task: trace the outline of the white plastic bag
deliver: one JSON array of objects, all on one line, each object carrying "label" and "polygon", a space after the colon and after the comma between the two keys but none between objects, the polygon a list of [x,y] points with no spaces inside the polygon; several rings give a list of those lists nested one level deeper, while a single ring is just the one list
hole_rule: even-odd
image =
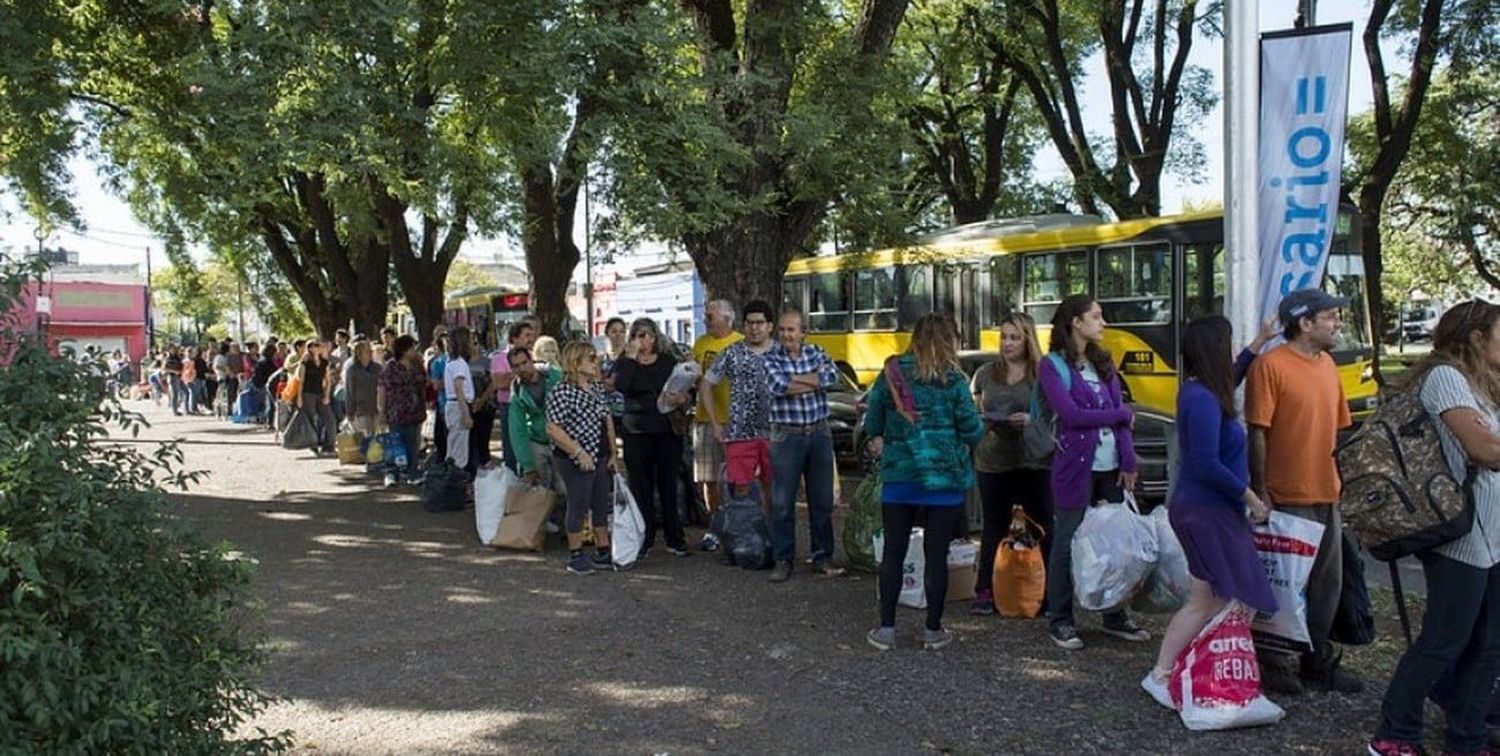
[{"label": "white plastic bag", "polygon": [[669,393],[686,393],[696,386],[703,370],[694,362],[688,361],[677,363],[658,396],[656,405],[658,411],[665,414],[674,409],[667,403],[666,398]]},{"label": "white plastic bag", "polygon": [[1155,529],[1148,519],[1138,514],[1133,496],[1127,492],[1125,503],[1104,502],[1088,509],[1072,540],[1072,574],[1077,602],[1084,610],[1108,612],[1125,606],[1145,582],[1157,560],[1157,546]]},{"label": "white plastic bag", "polygon": [[493,546],[504,515],[507,496],[511,488],[522,483],[510,469],[500,465],[479,467],[474,483],[474,506],[476,527],[480,543]]},{"label": "white plastic bag", "polygon": [[1261,694],[1259,668],[1250,631],[1251,610],[1239,602],[1231,602],[1205,626],[1177,660],[1171,673],[1169,691],[1183,723],[1190,731],[1219,730],[1272,724],[1281,720],[1286,712]]},{"label": "white plastic bag", "polygon": [[1278,610],[1274,616],[1257,618],[1252,627],[1258,637],[1270,645],[1297,651],[1310,650],[1311,643],[1307,625],[1307,607],[1306,588],[1318,552],[1325,527],[1321,524],[1273,509],[1267,523],[1254,527],[1253,540],[1277,602]]},{"label": "white plastic bag", "polygon": [[638,559],[645,535],[645,523],[643,517],[623,475],[616,473],[614,477],[613,511],[610,523],[611,557],[614,564],[618,567],[625,568],[631,566]]},{"label": "white plastic bag", "polygon": [[1186,603],[1190,589],[1190,576],[1185,552],[1170,524],[1168,508],[1164,505],[1158,507],[1146,518],[1151,524],[1156,535],[1157,545],[1157,561],[1146,581],[1131,603],[1132,608],[1139,612],[1161,614],[1173,614]]},{"label": "white plastic bag", "polygon": [[[910,540],[903,564],[901,589],[898,598],[898,605],[919,609],[925,609],[927,605],[925,590],[925,565],[924,532],[923,528],[912,528]],[[884,539],[883,530],[878,530],[873,537],[875,558],[878,566],[884,555]],[[878,597],[878,579],[877,582],[877,599]]]}]

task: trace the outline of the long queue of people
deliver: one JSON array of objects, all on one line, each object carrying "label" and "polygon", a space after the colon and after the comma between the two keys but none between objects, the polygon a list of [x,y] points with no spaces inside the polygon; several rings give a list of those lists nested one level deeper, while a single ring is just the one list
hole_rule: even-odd
[{"label": "long queue of people", "polygon": [[[499,425],[503,463],[530,484],[551,487],[562,498],[568,572],[582,575],[609,568],[610,480],[622,470],[646,523],[644,551],[654,549],[659,528],[668,555],[690,555],[677,497],[684,442],[692,443],[692,474],[710,511],[759,485],[768,515],[773,583],[787,583],[797,570],[796,507],[800,487],[807,501],[811,573],[834,577],[834,458],[826,392],[839,380],[830,355],[806,341],[803,313],[754,300],[741,308],[716,300],[705,307],[706,332],[688,352],[675,348],[650,319],[609,321],[602,350],[586,340],[557,345],[530,319],[510,326],[505,347],[486,354],[465,328],[439,329],[424,353],[410,336],[383,333],[379,344],[337,341],[329,353],[319,343],[218,345],[212,358],[169,349],[155,371],[175,410],[198,411],[216,392],[192,387],[207,372],[222,386],[248,380],[255,391],[271,391],[276,376],[301,382],[301,404],[315,413],[327,434],[343,416],[372,431],[381,421],[418,450],[429,407],[436,455],[472,472],[490,462],[491,427]],[[944,624],[949,542],[961,527],[965,497],[976,486],[984,514],[972,613],[995,614],[994,560],[1016,510],[1038,526],[1047,558],[1044,608],[1052,642],[1072,652],[1087,647],[1074,605],[1073,540],[1090,507],[1122,499],[1139,482],[1129,407],[1113,357],[1101,345],[1105,324],[1099,304],[1086,296],[1072,296],[1058,305],[1045,351],[1030,317],[1017,312],[1003,321],[1000,357],[969,378],[959,369],[957,327],[945,313],[926,314],[914,327],[909,348],[888,361],[865,397],[864,430],[879,461],[883,542],[876,621],[866,640],[883,652],[901,645],[895,611],[912,525],[924,523],[926,611],[915,644],[936,651],[955,638]],[[1188,646],[1231,601],[1271,614],[1278,604],[1256,552],[1251,529],[1277,511],[1323,526],[1306,591],[1308,651],[1299,655],[1258,647],[1260,684],[1274,693],[1359,692],[1367,684],[1346,665],[1331,632],[1344,586],[1344,532],[1338,504],[1342,485],[1333,455],[1339,432],[1353,423],[1332,356],[1347,301],[1313,289],[1287,294],[1277,314],[1236,357],[1231,326],[1221,315],[1196,318],[1184,330],[1176,430],[1181,459],[1167,507],[1171,528],[1183,547],[1191,578],[1187,602],[1170,620],[1142,687],[1159,704],[1174,709],[1167,677]],[[1433,351],[1401,380],[1438,422],[1443,453],[1458,480],[1473,472],[1473,527],[1462,536],[1419,554],[1427,575],[1427,621],[1387,688],[1371,754],[1420,754],[1424,701],[1431,697],[1446,709],[1448,753],[1487,753],[1500,657],[1500,306],[1474,300],[1445,312],[1434,335]],[[1152,636],[1121,609],[1101,615],[1098,632],[1127,642],[1147,643]],[[1040,458],[1029,449],[1028,428],[1045,420],[1054,429],[1050,453]],[[694,390],[665,391],[680,360],[702,368]],[[409,470],[390,472],[388,486],[419,475],[414,453]],[[710,530],[698,547],[712,552],[718,539]],[[1243,385],[1243,413],[1234,397]]]}]

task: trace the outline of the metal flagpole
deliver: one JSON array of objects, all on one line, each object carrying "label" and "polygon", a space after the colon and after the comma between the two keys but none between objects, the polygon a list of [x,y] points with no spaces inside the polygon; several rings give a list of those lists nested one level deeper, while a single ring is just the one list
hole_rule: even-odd
[{"label": "metal flagpole", "polygon": [[1227,0],[1225,7],[1225,120],[1224,124],[1225,174],[1224,192],[1225,228],[1225,315],[1231,322],[1239,343],[1249,343],[1258,329],[1258,293],[1259,257],[1258,228],[1259,77],[1258,0]]}]

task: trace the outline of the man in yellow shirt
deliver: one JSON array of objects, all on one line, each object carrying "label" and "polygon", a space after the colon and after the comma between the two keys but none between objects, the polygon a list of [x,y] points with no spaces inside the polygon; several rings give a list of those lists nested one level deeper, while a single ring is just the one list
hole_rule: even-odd
[{"label": "man in yellow shirt", "polygon": [[[713,401],[716,417],[729,417],[729,383],[725,381],[713,386],[700,378],[698,390],[699,400],[695,413],[692,436],[694,459],[694,479],[703,486],[704,501],[711,515],[720,505],[720,484],[724,462],[724,447],[715,436],[705,402]],[[735,306],[726,300],[713,300],[705,306],[706,333],[695,341],[692,349],[694,361],[700,366],[705,374],[725,349],[744,338],[734,330]],[[709,552],[718,548],[717,537],[710,531],[705,534],[700,547]]]}]

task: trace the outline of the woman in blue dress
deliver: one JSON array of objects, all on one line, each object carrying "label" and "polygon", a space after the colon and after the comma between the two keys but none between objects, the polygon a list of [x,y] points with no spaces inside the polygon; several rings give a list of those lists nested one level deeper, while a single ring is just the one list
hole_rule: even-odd
[{"label": "woman in blue dress", "polygon": [[1270,511],[1249,487],[1246,434],[1235,405],[1234,389],[1265,340],[1265,332],[1235,360],[1231,359],[1231,325],[1225,317],[1214,315],[1192,320],[1183,334],[1183,367],[1186,377],[1178,394],[1176,426],[1182,463],[1169,511],[1169,521],[1184,550],[1191,575],[1189,600],[1172,618],[1164,635],[1157,663],[1140,684],[1159,704],[1173,709],[1167,679],[1179,655],[1230,600],[1237,600],[1261,612],[1274,613],[1278,606],[1252,541],[1251,523],[1265,521]]}]

